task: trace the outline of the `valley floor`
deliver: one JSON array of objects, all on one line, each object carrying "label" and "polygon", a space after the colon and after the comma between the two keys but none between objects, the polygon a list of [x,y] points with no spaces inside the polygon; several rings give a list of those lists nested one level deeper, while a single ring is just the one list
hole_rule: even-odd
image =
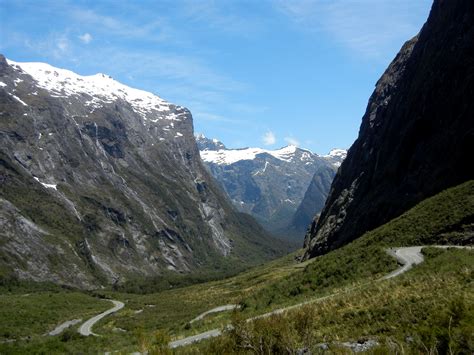
[{"label": "valley floor", "polygon": [[[400,276],[380,282],[373,282],[399,267],[396,260],[385,252],[387,248],[415,245],[438,244],[472,244],[472,220],[474,213],[474,182],[468,182],[425,201],[403,215],[346,246],[320,257],[301,263],[295,260],[296,253],[255,268],[231,278],[145,295],[107,291],[83,293],[54,286],[36,289],[31,285],[3,285],[0,297],[0,353],[84,353],[120,350],[126,352],[135,351],[193,353],[289,353],[307,349],[315,352],[327,349],[337,352],[342,342],[375,342],[380,349],[389,352],[435,352],[472,353],[474,346],[474,252],[467,250],[426,248],[422,251],[426,261]],[[102,319],[92,328],[100,337],[84,337],[77,332],[78,324],[56,336],[44,336],[58,325],[68,320],[89,318],[110,308],[110,303],[100,297],[118,300],[126,304],[123,309]],[[186,347],[170,350],[167,345],[170,341],[217,328],[221,329],[232,323],[233,330],[224,331],[224,336]],[[244,320],[274,310],[333,294],[337,295],[287,312],[249,322]],[[240,311],[212,313],[190,324],[200,313],[225,304],[240,305]]]}]

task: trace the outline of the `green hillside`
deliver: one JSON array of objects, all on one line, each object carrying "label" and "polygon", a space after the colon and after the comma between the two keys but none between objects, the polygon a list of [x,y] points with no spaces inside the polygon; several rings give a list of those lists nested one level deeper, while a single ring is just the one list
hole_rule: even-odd
[{"label": "green hillside", "polygon": [[474,182],[470,181],[445,191],[422,202],[401,216],[370,232],[347,246],[317,258],[300,273],[295,273],[245,298],[243,302],[247,308],[242,314],[271,309],[276,305],[289,304],[318,295],[337,293],[335,297],[292,312],[287,316],[277,316],[248,323],[236,323],[236,329],[226,337],[197,348],[204,352],[251,352],[251,346],[262,345],[265,351],[280,352],[284,349],[312,348],[321,343],[344,341],[362,341],[368,339],[376,339],[382,350],[392,352],[410,349],[416,352],[436,352],[471,353],[474,349],[474,252],[466,250],[442,250],[430,248],[424,249],[425,262],[410,272],[390,281],[372,282],[396,267],[396,263],[384,250],[389,247],[437,244],[472,244],[474,240]]},{"label": "green hillside", "polygon": [[[107,317],[94,328],[101,338],[83,338],[71,330],[60,337],[43,337],[47,325],[80,317],[92,309],[77,307],[69,310],[62,308],[61,317],[44,311],[45,327],[20,325],[15,334],[0,334],[3,340],[16,339],[30,335],[32,339],[0,344],[0,353],[24,353],[39,349],[48,353],[98,350],[103,351],[123,350],[130,351],[159,349],[170,340],[198,333],[234,322],[237,330],[224,337],[175,351],[205,353],[252,352],[243,344],[263,344],[266,352],[282,352],[282,348],[297,349],[309,347],[316,353],[321,342],[335,349],[340,341],[376,340],[385,352],[400,351],[427,352],[431,349],[441,352],[445,349],[473,349],[474,269],[473,251],[425,249],[425,262],[411,271],[392,280],[373,282],[398,267],[397,262],[384,251],[389,247],[436,244],[473,244],[474,180],[445,191],[419,204],[401,216],[365,235],[347,246],[303,263],[297,261],[298,253],[292,254],[242,273],[234,277],[156,293],[142,294],[105,290],[85,295],[96,302],[97,307],[105,307],[94,296],[104,296],[125,302],[125,308],[117,314]],[[275,309],[332,294],[336,296],[291,312],[286,316],[279,316],[245,324],[239,321]],[[236,314],[228,312],[208,316],[202,321],[188,325],[189,321],[204,311],[217,306],[239,302],[244,309]],[[28,292],[28,288],[13,288],[1,291],[12,300]],[[71,303],[77,297],[74,292],[54,289]],[[19,303],[9,301],[9,314],[13,316],[18,311]],[[0,329],[12,325],[7,316],[0,318]]]}]

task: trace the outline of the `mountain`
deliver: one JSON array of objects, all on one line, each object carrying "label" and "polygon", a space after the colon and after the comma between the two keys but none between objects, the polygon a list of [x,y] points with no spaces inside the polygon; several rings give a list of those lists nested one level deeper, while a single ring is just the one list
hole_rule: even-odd
[{"label": "mountain", "polygon": [[230,270],[271,258],[282,253],[284,246],[269,236],[252,218],[235,210],[202,164],[194,137],[192,115],[186,108],[172,104],[153,94],[128,87],[103,74],[83,76],[42,63],[17,63],[0,56],[0,110],[1,114],[0,215],[1,232],[0,255],[0,275],[43,281],[50,281],[87,288],[129,280],[133,278],[161,275],[166,271],[184,273],[202,270]]},{"label": "mountain", "polygon": [[[213,175],[230,197],[234,204],[240,211],[248,213],[255,217],[267,230],[280,236],[295,240],[302,239],[304,232],[310,223],[314,214],[320,211],[329,191],[329,187],[337,169],[345,156],[345,151],[338,149],[332,150],[327,156],[320,156],[309,151],[292,145],[276,150],[267,150],[259,148],[227,149],[224,144],[215,139],[210,139],[201,134],[196,137],[202,159]],[[311,188],[310,195],[316,198],[312,201],[308,200],[302,208],[306,213],[300,212],[296,218],[293,217],[300,205],[311,182],[316,180],[321,182],[318,188]]]},{"label": "mountain", "polygon": [[196,142],[200,151],[215,150],[226,149],[225,145],[223,143],[216,139],[210,139],[206,137],[201,133],[196,135]]},{"label": "mountain", "polygon": [[295,234],[303,236],[316,213],[317,215],[323,209],[330,190],[331,184],[334,178],[336,171],[333,167],[322,167],[315,173],[308,188],[305,193],[303,198],[292,218],[290,229]]},{"label": "mountain", "polygon": [[469,162],[474,151],[474,3],[468,0],[452,1],[435,0],[428,19],[418,35],[404,44],[401,50],[377,83],[362,120],[358,138],[350,149],[333,182],[329,196],[319,221],[313,223],[306,237],[306,258],[322,254],[341,246],[359,237],[366,231],[374,229],[407,210],[418,202],[447,188],[474,178],[474,165]]}]

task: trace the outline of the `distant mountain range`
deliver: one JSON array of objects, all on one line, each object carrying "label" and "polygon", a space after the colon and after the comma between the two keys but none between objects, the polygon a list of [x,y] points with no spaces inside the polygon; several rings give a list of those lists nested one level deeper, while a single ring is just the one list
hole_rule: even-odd
[{"label": "distant mountain range", "polygon": [[0,222],[1,226],[0,261],[0,278],[9,277],[54,282],[89,288],[105,284],[118,283],[138,277],[155,277],[170,272],[186,273],[205,270],[235,270],[240,267],[258,263],[281,254],[286,248],[281,242],[272,238],[249,216],[235,210],[202,164],[194,138],[192,115],[186,108],[172,104],[151,93],[128,87],[103,74],[83,76],[42,63],[17,63],[0,56]]},{"label": "distant mountain range", "polygon": [[328,155],[320,156],[308,150],[299,148],[291,145],[275,150],[257,148],[227,149],[223,143],[216,139],[208,139],[202,134],[198,134],[196,140],[203,161],[239,210],[253,215],[267,230],[280,236],[301,243],[305,231],[315,214],[321,210],[327,197],[332,180],[338,168],[345,157],[346,151],[341,149],[334,149]]}]

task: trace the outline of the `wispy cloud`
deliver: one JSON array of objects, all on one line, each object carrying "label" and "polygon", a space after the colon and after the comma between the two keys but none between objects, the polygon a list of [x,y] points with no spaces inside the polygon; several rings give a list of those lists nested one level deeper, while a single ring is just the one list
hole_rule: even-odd
[{"label": "wispy cloud", "polygon": [[[266,107],[259,107],[246,103],[239,93],[252,91],[249,85],[240,79],[219,70],[214,63],[219,48],[215,48],[209,53],[208,47],[196,43],[193,36],[189,36],[189,27],[201,30],[236,35],[243,35],[255,33],[260,25],[256,17],[239,15],[228,9],[234,5],[211,0],[196,1],[167,2],[157,3],[155,8],[166,7],[166,12],[157,11],[150,13],[149,6],[143,6],[128,2],[119,2],[110,12],[106,2],[100,2],[93,6],[86,7],[77,2],[64,0],[52,4],[46,8],[34,3],[28,5],[29,14],[40,13],[43,17],[54,16],[61,18],[62,28],[56,28],[57,32],[41,33],[39,35],[22,33],[22,40],[28,48],[43,60],[52,64],[76,70],[83,74],[93,74],[98,71],[107,73],[128,85],[151,91],[170,101],[189,107],[197,120],[221,125],[248,124],[247,118],[255,116],[265,111]],[[173,13],[179,13],[178,20],[174,21]]]},{"label": "wispy cloud", "polygon": [[24,46],[35,52],[40,53],[47,53],[51,58],[58,59],[69,57],[72,51],[73,44],[72,44],[67,31],[64,33],[51,33],[47,36],[41,39],[36,39],[34,40],[26,36],[22,36]]},{"label": "wispy cloud", "polygon": [[79,40],[85,44],[89,44],[92,40],[93,39],[92,35],[88,33],[83,33],[85,34],[81,35],[78,36]]},{"label": "wispy cloud", "polygon": [[419,22],[419,12],[424,10],[426,6],[422,3],[428,0],[412,1],[405,0],[399,1],[387,1],[373,0],[355,1],[335,0],[331,1],[317,0],[282,0],[274,3],[278,11],[286,15],[302,29],[316,32],[323,31],[332,36],[334,40],[349,49],[367,57],[380,58],[387,54],[386,49],[395,43],[398,45],[405,40],[416,34],[420,26]]},{"label": "wispy cloud", "polygon": [[238,124],[248,124],[248,121],[240,119],[236,119],[225,117],[225,116],[213,113],[198,111],[200,110],[193,110],[193,116],[201,120],[213,122],[229,123]]},{"label": "wispy cloud", "polygon": [[300,141],[295,138],[291,136],[287,137],[284,138],[284,139],[288,144],[296,146],[300,146]]},{"label": "wispy cloud", "polygon": [[126,21],[110,16],[101,14],[90,9],[75,7],[70,13],[73,19],[79,22],[83,26],[95,28],[96,31],[103,31],[109,33],[109,35],[117,36],[127,38],[145,38],[149,41],[164,40],[166,37],[164,29],[164,26],[160,20],[156,20],[148,22],[136,24],[130,20]]},{"label": "wispy cloud", "polygon": [[267,131],[262,137],[262,141],[264,145],[268,146],[272,145],[276,143],[276,138],[275,134],[271,131]]},{"label": "wispy cloud", "polygon": [[[229,34],[241,36],[250,36],[254,37],[258,34],[265,30],[265,19],[256,15],[254,17],[251,10],[244,15],[239,15],[238,8],[239,2],[226,1],[206,0],[194,1],[196,0],[188,0],[184,2],[183,10],[189,20],[218,31]],[[246,6],[252,6],[252,2],[248,2]]]}]

